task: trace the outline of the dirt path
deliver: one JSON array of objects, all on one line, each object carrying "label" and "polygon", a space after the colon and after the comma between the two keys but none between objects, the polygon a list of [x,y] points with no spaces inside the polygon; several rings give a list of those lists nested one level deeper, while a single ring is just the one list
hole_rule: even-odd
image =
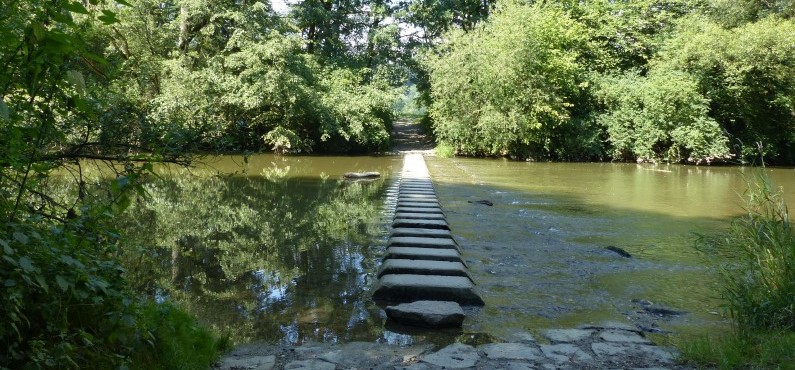
[{"label": "dirt path", "polygon": [[435,142],[429,136],[424,133],[420,125],[416,122],[404,120],[394,122],[392,132],[393,151],[397,154],[416,153],[427,155],[434,155]]}]

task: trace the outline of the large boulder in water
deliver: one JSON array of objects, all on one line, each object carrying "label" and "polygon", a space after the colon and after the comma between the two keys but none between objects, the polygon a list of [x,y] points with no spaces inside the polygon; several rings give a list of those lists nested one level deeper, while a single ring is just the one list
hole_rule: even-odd
[{"label": "large boulder in water", "polygon": [[363,179],[376,179],[380,177],[381,176],[379,172],[347,172],[342,176],[346,179],[354,180]]},{"label": "large boulder in water", "polygon": [[428,301],[426,300],[400,304],[396,306],[390,306],[386,307],[386,313],[389,318],[403,324],[433,328],[452,327],[461,327],[464,319],[465,315],[461,307],[458,303],[449,301]]}]

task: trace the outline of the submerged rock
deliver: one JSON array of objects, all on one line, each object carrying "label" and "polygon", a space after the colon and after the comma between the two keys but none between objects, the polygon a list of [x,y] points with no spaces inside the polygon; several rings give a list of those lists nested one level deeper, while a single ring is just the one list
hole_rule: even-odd
[{"label": "submerged rock", "polygon": [[380,177],[381,176],[379,172],[348,172],[343,175],[344,178],[349,179],[375,179]]},{"label": "submerged rock", "polygon": [[615,246],[606,246],[605,249],[613,252],[625,258],[632,258],[632,255],[623,249]]},{"label": "submerged rock", "polygon": [[450,327],[460,327],[465,317],[463,310],[458,303],[449,301],[416,301],[416,302],[400,304],[396,306],[390,306],[386,307],[386,313],[389,318],[403,324],[413,325],[433,328]]},{"label": "submerged rock", "polygon": [[493,202],[488,200],[477,200],[475,201],[468,201],[468,203],[476,204],[480,204],[489,206],[493,206]]}]

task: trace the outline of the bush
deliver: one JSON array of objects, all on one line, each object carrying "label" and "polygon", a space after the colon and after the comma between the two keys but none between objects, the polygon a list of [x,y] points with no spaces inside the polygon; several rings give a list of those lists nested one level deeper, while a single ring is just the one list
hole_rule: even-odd
[{"label": "bush", "polygon": [[73,229],[55,227],[43,230],[24,224],[5,223],[1,237],[0,279],[3,291],[0,295],[0,319],[4,323],[0,328],[0,368],[72,368],[105,369],[118,367],[132,351],[136,338],[136,322],[133,298],[129,295],[122,275],[124,271],[117,262],[98,253],[91,243],[96,241],[78,239]]},{"label": "bush", "polygon": [[607,108],[607,113],[598,116],[597,121],[606,128],[607,140],[611,145],[612,156],[617,159],[646,161],[691,162],[698,163],[729,159],[728,141],[717,122],[708,116],[708,100],[701,96],[695,79],[683,72],[670,72],[666,73],[654,73],[646,77],[631,73],[620,77],[606,77],[601,79],[597,93]]}]

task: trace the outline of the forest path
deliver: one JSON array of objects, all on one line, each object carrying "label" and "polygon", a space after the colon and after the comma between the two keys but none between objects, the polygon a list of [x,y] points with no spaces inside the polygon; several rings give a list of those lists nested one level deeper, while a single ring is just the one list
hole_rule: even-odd
[{"label": "forest path", "polygon": [[397,154],[417,153],[424,155],[435,155],[434,149],[435,145],[434,140],[428,135],[424,131],[418,122],[407,120],[398,120],[394,122],[391,134],[392,142],[393,146],[391,150]]}]

